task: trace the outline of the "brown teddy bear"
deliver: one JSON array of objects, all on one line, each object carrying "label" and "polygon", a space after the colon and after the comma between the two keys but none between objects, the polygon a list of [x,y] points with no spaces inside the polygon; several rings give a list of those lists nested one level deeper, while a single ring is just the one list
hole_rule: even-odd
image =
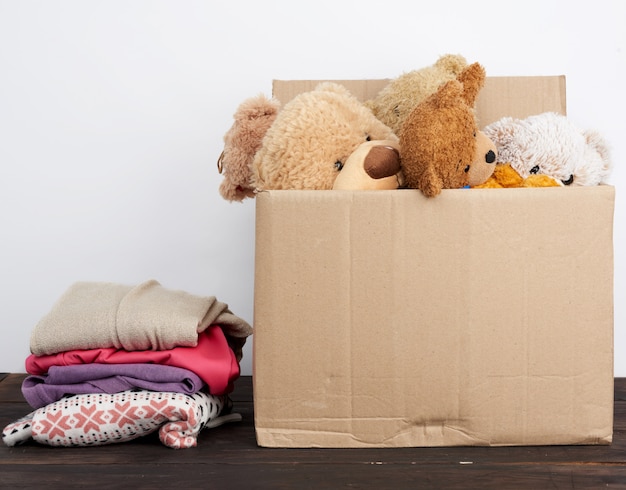
[{"label": "brown teddy bear", "polygon": [[397,136],[345,87],[334,82],[322,82],[313,90],[298,95],[284,106],[263,138],[262,144],[252,162],[252,186],[257,190],[286,189],[332,189],[335,181],[351,154],[364,142],[376,140],[388,140],[397,141]]},{"label": "brown teddy bear", "polygon": [[436,91],[439,86],[448,81],[455,79],[467,65],[465,58],[460,55],[447,54],[442,56],[432,65],[407,72],[390,81],[379,93],[375,98],[365,102],[366,106],[370,108],[376,117],[393,130],[395,134],[399,134],[400,129],[404,121],[413,108],[427,97]]},{"label": "brown teddy bear", "polygon": [[445,188],[459,188],[477,185],[486,181],[495,170],[496,148],[492,141],[479,130],[473,108],[479,92],[484,84],[485,70],[480,64],[474,63],[463,70],[456,80],[448,81],[433,94],[415,107],[404,121],[399,134],[403,172],[408,187],[420,189],[426,197],[436,196]]},{"label": "brown teddy bear", "polygon": [[232,201],[241,201],[247,197],[254,197],[254,188],[251,181],[252,171],[252,163],[254,156],[261,146],[262,138],[274,121],[280,109],[280,102],[275,99],[270,99],[262,95],[245,100],[237,109],[233,117],[234,123],[224,136],[224,148],[218,160],[218,171],[225,176],[218,190],[224,199]]}]

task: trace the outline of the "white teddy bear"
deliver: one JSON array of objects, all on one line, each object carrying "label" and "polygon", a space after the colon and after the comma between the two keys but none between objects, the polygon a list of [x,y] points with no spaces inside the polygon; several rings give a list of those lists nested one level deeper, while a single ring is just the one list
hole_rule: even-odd
[{"label": "white teddy bear", "polygon": [[509,163],[524,179],[533,174],[545,174],[566,185],[592,186],[607,182],[612,167],[607,144],[598,132],[579,129],[565,116],[551,112],[547,112],[522,119],[505,117],[485,127],[484,132],[496,145],[498,152],[497,163]]}]

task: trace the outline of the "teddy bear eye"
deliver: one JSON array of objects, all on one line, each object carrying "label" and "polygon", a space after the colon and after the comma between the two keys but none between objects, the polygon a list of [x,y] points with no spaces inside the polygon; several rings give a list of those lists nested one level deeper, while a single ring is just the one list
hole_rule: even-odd
[{"label": "teddy bear eye", "polygon": [[336,161],[334,165],[337,171],[341,171],[342,169],[344,164],[339,160],[337,161]]},{"label": "teddy bear eye", "polygon": [[537,165],[530,169],[530,174],[538,174],[540,169],[539,165]]},{"label": "teddy bear eye", "polygon": [[468,173],[470,169],[470,165],[467,165],[464,170],[465,173]]},{"label": "teddy bear eye", "polygon": [[371,141],[371,137],[370,135],[366,135],[366,141]]}]

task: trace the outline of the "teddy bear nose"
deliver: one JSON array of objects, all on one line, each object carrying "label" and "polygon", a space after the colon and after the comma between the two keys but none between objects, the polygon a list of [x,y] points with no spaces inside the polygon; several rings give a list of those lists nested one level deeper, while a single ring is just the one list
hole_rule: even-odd
[{"label": "teddy bear nose", "polygon": [[489,150],[485,156],[485,158],[486,162],[490,164],[495,162],[496,158],[495,152],[493,150]]},{"label": "teddy bear nose", "polygon": [[382,145],[378,145],[372,147],[365,159],[364,164],[364,170],[372,179],[380,179],[394,175],[400,171],[400,158],[398,150],[390,146]]}]

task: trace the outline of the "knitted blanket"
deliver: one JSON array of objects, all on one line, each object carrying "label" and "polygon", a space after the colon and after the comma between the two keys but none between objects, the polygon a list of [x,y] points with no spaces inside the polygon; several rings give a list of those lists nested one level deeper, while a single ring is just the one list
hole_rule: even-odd
[{"label": "knitted blanket", "polygon": [[79,282],[71,286],[56,303],[48,314],[41,319],[32,332],[30,346],[32,353],[36,355],[52,354],[75,349],[86,349],[112,347],[129,351],[142,350],[166,350],[178,346],[195,346],[198,340],[198,333],[204,331],[210,324],[220,324],[239,361],[245,340],[253,331],[248,323],[233,314],[224,303],[219,302],[215,297],[201,297],[184,292],[165,289],[157,281],[151,280],[134,287],[111,283]]},{"label": "knitted blanket", "polygon": [[166,446],[177,449],[196,447],[198,434],[204,427],[214,427],[226,422],[242,420],[239,414],[220,415],[226,407],[229,399],[205,394],[201,392],[191,395],[140,390],[123,392],[115,394],[84,394],[65,398],[41,408],[6,426],[2,433],[3,442],[8,446],[14,446],[30,439],[45,445],[66,447],[102,445],[132,440],[158,430],[160,441]]}]

